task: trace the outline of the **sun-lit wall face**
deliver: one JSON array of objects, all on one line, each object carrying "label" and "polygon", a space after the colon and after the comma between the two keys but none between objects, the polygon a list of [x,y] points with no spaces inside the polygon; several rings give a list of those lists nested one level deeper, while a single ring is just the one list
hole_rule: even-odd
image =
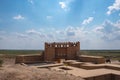
[{"label": "sun-lit wall face", "polygon": [[47,61],[51,61],[59,59],[76,59],[77,55],[77,54],[80,50],[80,42],[55,42],[51,43],[45,43],[45,50],[44,59]]}]

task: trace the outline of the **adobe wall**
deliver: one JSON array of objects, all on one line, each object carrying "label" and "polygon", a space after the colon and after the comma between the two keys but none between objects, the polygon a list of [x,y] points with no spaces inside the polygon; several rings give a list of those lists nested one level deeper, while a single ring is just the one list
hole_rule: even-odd
[{"label": "adobe wall", "polygon": [[61,42],[58,43],[55,42],[51,43],[45,43],[45,52],[44,57],[45,61],[53,61],[57,59],[76,59],[77,56],[76,55],[78,51],[79,53],[80,49],[80,42],[65,42],[59,43]]},{"label": "adobe wall", "polygon": [[83,79],[87,80],[120,80],[120,75],[114,74],[107,74],[103,75],[91,77],[85,78]]},{"label": "adobe wall", "polygon": [[113,75],[113,79],[116,80],[120,80],[120,75],[116,74],[111,74]]},{"label": "adobe wall", "polygon": [[43,55],[18,55],[17,57],[16,55],[15,63],[35,63],[39,62],[44,61],[43,58],[44,60]]},{"label": "adobe wall", "polygon": [[50,45],[47,43],[45,43],[45,47],[44,60],[50,61],[54,59],[55,57],[55,48],[52,47],[56,45],[52,44]]},{"label": "adobe wall", "polygon": [[103,75],[97,76],[85,78],[85,80],[114,80],[112,79],[111,78],[111,74],[107,74]]},{"label": "adobe wall", "polygon": [[98,64],[105,63],[105,58],[96,56],[91,56],[81,55],[80,57],[79,55],[79,60],[83,62],[92,62]]}]

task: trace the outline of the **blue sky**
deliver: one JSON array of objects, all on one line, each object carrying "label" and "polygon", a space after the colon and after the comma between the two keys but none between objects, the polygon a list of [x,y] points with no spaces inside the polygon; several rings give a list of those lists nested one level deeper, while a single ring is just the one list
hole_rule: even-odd
[{"label": "blue sky", "polygon": [[120,49],[120,0],[1,0],[0,3],[0,49],[44,49],[44,42],[61,42],[76,41],[80,41],[81,43],[81,49]]}]

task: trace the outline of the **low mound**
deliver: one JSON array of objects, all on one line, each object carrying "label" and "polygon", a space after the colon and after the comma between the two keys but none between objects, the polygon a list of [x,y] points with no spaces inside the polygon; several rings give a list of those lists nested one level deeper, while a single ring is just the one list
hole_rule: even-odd
[{"label": "low mound", "polygon": [[79,77],[76,77],[72,75],[68,74],[67,74],[64,72],[59,72],[47,69],[40,69],[32,67],[20,65],[16,64],[18,65],[5,66],[0,68],[0,80],[84,80]]}]

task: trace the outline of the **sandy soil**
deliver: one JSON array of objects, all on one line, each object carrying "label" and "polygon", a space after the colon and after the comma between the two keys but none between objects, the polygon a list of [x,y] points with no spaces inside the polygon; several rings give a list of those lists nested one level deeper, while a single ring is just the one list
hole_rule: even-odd
[{"label": "sandy soil", "polygon": [[76,77],[72,75],[68,74],[67,74],[64,72],[55,71],[47,69],[41,69],[40,67],[40,69],[33,67],[25,65],[15,64],[14,65],[14,61],[15,59],[13,58],[3,58],[4,62],[3,67],[0,67],[0,80],[84,80],[79,77]]}]

